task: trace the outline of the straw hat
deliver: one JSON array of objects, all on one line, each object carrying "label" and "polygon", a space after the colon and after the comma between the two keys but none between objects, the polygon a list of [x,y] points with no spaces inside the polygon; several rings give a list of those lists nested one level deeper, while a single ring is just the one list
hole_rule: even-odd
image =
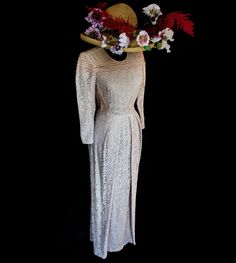
[{"label": "straw hat", "polygon": [[[105,12],[114,19],[121,18],[121,20],[128,22],[128,23],[134,27],[134,30],[131,38],[128,47],[123,49],[124,52],[139,52],[144,51],[144,47],[139,46],[136,40],[135,34],[138,26],[137,16],[132,8],[126,4],[122,3],[118,3],[106,9]],[[80,36],[82,40],[88,43],[95,45],[99,47],[102,47],[102,39],[100,40],[91,37],[81,32]],[[108,49],[112,46],[108,44],[105,48]],[[107,36],[106,32],[103,35]]]}]

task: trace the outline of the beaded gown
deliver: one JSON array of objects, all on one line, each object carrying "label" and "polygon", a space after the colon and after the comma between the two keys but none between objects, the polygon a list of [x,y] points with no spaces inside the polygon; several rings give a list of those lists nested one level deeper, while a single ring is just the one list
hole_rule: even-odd
[{"label": "beaded gown", "polygon": [[80,133],[82,144],[88,144],[90,163],[91,197],[90,232],[90,240],[93,242],[94,254],[102,258],[106,258],[108,251],[112,252],[121,250],[127,243],[131,243],[135,244],[135,215],[137,183],[142,144],[142,130],[144,127],[144,110],[143,110],[145,79],[145,60],[142,52],[131,53],[127,53],[127,57],[121,61],[115,60],[108,55],[104,49],[97,47],[81,52],[78,59],[76,73],[76,90],[80,124]]}]

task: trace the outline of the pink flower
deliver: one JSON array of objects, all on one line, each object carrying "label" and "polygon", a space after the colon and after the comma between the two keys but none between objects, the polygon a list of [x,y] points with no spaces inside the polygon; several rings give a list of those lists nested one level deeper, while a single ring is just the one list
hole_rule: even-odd
[{"label": "pink flower", "polygon": [[143,47],[144,46],[148,46],[150,41],[150,38],[147,32],[143,30],[142,31],[141,30],[139,34],[136,39],[136,40],[138,44],[138,45]]},{"label": "pink flower", "polygon": [[172,52],[170,50],[170,45],[168,44],[168,40],[169,41],[173,42],[174,41],[173,37],[174,33],[170,28],[167,28],[163,30],[158,33],[158,37],[157,35],[152,41],[155,42],[153,43],[158,42],[157,47],[159,49],[166,49],[167,53],[168,53]]},{"label": "pink flower", "polygon": [[173,30],[172,30],[169,28],[165,28],[165,29],[161,31],[158,33],[158,37],[163,40],[168,41],[168,40],[170,41],[174,41],[173,37],[174,33]]}]

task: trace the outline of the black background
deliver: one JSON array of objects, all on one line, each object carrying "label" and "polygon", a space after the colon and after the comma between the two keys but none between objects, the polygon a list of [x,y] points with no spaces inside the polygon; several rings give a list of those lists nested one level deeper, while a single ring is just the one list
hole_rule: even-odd
[{"label": "black background", "polygon": [[[208,219],[211,203],[208,193],[210,179],[205,168],[208,163],[210,143],[210,135],[208,131],[210,113],[207,108],[209,90],[203,84],[208,68],[207,53],[206,14],[198,1],[188,0],[158,0],[162,12],[181,11],[192,14],[191,18],[195,24],[195,34],[194,39],[178,30],[174,36],[175,40],[171,46],[172,53],[168,54],[164,51],[145,52],[146,65],[145,118],[145,128],[143,132],[143,146],[138,185],[136,221],[136,246],[128,245],[120,252],[110,253],[107,260],[155,256],[156,259],[189,260],[200,258],[209,248],[210,223]],[[37,49],[33,58],[37,60],[40,66],[33,68],[31,76],[36,90],[35,99],[31,101],[36,111],[34,116],[36,120],[34,128],[37,134],[32,140],[32,148],[37,150],[37,155],[32,153],[30,160],[33,178],[31,188],[32,193],[37,196],[31,220],[34,230],[31,235],[39,241],[34,244],[43,253],[48,251],[51,258],[63,258],[68,262],[77,262],[82,259],[91,259],[95,262],[100,260],[93,255],[92,246],[89,240],[90,182],[89,175],[89,163],[87,145],[81,144],[75,85],[75,75],[76,63],[80,52],[93,46],[81,41],[79,35],[87,26],[84,20],[87,12],[85,6],[93,5],[99,1],[78,1],[78,4],[59,4],[40,18],[51,22],[46,24],[45,30],[39,31],[32,44],[37,43]],[[142,22],[143,16],[139,10],[153,2],[147,1],[124,1],[133,8],[138,15],[138,19]],[[109,6],[120,1],[108,1]]]}]

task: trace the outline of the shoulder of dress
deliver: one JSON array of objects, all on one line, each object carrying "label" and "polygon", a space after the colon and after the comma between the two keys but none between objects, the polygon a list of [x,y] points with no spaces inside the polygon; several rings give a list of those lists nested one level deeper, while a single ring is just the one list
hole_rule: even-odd
[{"label": "shoulder of dress", "polygon": [[145,60],[143,52],[134,52],[130,53],[130,58],[131,56],[132,60],[138,61],[142,63],[145,63]]},{"label": "shoulder of dress", "polygon": [[91,48],[85,51],[81,52],[81,54],[89,56],[93,56],[100,52],[100,48],[96,47],[92,48]]},{"label": "shoulder of dress", "polygon": [[93,64],[97,66],[102,59],[103,55],[102,50],[102,48],[96,47],[95,48],[91,48],[87,50],[80,53],[80,57],[82,58],[86,58],[88,60]]}]

